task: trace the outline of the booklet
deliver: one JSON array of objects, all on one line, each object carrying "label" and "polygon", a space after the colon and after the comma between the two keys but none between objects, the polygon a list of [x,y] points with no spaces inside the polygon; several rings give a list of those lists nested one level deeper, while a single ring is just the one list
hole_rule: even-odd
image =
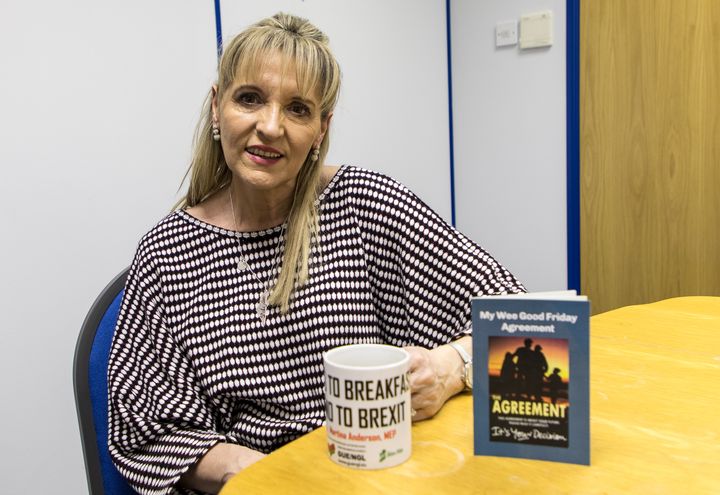
[{"label": "booklet", "polygon": [[573,290],[543,293],[476,297],[472,299],[473,352],[474,454],[527,458],[590,465],[589,397],[589,303],[586,296],[577,296]]}]

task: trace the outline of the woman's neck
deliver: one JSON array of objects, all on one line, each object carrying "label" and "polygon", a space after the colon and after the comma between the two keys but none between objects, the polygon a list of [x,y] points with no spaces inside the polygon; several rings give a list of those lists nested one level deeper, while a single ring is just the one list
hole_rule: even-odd
[{"label": "woman's neck", "polygon": [[[294,183],[286,187],[283,192],[275,191],[270,195],[262,191],[244,189],[238,180],[234,180],[232,184],[217,192],[204,201],[186,210],[191,215],[206,223],[228,230],[247,232],[252,232],[264,230],[280,225],[287,219],[294,196]],[[321,188],[326,186],[340,168],[336,166],[325,166],[322,171]],[[233,199],[237,223],[233,218],[230,197],[230,187],[233,187]]]},{"label": "woman's neck", "polygon": [[233,225],[233,230],[248,232],[263,230],[280,225],[286,221],[293,203],[294,195],[294,184],[281,190],[261,191],[251,188],[246,188],[240,181],[234,180],[223,193],[227,210]]}]

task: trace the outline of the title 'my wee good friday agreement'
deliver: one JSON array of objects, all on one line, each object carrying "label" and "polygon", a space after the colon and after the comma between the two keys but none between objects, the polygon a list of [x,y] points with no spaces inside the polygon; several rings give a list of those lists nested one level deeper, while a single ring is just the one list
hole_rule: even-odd
[{"label": "title 'my wee good friday agreement'", "polygon": [[[544,312],[534,313],[524,312],[514,313],[502,311],[479,311],[479,317],[481,320],[494,321],[495,319],[507,321],[560,322],[575,324],[579,315],[565,313],[549,312]],[[501,330],[509,333],[513,333],[517,331],[547,333],[555,333],[555,328],[554,324],[544,325],[502,323]]]}]

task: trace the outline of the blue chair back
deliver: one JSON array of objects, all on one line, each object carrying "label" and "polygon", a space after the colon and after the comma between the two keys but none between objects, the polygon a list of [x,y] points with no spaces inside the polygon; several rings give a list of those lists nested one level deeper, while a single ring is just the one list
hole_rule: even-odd
[{"label": "blue chair back", "polygon": [[122,299],[128,270],[126,269],[118,275],[103,290],[93,304],[82,326],[76,347],[74,361],[74,385],[83,451],[90,495],[130,495],[136,493],[119,473],[111,460],[108,448],[107,379],[109,352]]}]

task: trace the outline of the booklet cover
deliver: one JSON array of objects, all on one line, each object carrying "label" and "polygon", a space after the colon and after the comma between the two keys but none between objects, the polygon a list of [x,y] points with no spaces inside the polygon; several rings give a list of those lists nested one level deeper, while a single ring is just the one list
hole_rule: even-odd
[{"label": "booklet cover", "polygon": [[473,339],[474,454],[526,458],[590,465],[589,438],[589,303],[585,296],[577,296],[571,291],[564,292],[480,297],[472,299]]}]

